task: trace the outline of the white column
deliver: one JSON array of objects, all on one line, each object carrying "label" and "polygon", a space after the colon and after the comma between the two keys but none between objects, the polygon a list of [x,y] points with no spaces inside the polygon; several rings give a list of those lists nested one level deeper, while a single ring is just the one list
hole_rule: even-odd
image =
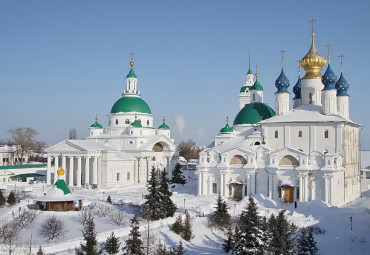
[{"label": "white column", "polygon": [[245,185],[247,184],[243,183],[242,186],[242,198],[245,197]]},{"label": "white column", "polygon": [[98,162],[97,163],[97,187],[100,188],[101,188],[102,184],[101,168],[101,158],[97,158]]},{"label": "white column", "polygon": [[305,188],[304,197],[304,201],[308,201],[309,189],[308,191],[309,186],[308,188],[309,184],[309,182],[308,178],[310,178],[306,175],[304,178],[304,190]]},{"label": "white column", "polygon": [[68,184],[69,186],[73,186],[73,182],[74,168],[73,170],[74,166],[74,157],[72,156],[68,158],[70,159],[69,164],[70,162],[69,167],[69,175]]},{"label": "white column", "polygon": [[272,185],[273,183],[272,192],[272,199],[276,201],[277,199],[277,194],[278,190],[277,185],[277,175],[275,174],[273,174],[272,179]]},{"label": "white column", "polygon": [[54,159],[54,178],[53,182],[55,183],[57,181],[58,177],[57,172],[59,168],[59,156],[56,156]]},{"label": "white column", "polygon": [[97,184],[97,158],[95,155],[93,158],[93,169],[92,184],[98,185]]},{"label": "white column", "polygon": [[220,186],[220,192],[221,196],[224,196],[224,173],[221,173]]},{"label": "white column", "polygon": [[90,184],[90,173],[89,175],[90,171],[90,157],[88,156],[86,157],[85,158],[86,162],[85,163],[85,184]]},{"label": "white column", "polygon": [[251,177],[248,173],[247,178],[247,195],[249,196],[251,193]]},{"label": "white column", "polygon": [[51,157],[52,156],[48,155],[47,162],[47,172],[46,183],[47,185],[51,184],[51,170],[52,172],[51,165]]},{"label": "white column", "polygon": [[304,201],[303,198],[304,189],[303,184],[303,176],[299,176],[299,192],[300,190],[299,195],[299,199],[300,201]]},{"label": "white column", "polygon": [[255,186],[255,173],[250,177],[252,177],[251,180],[251,194],[254,195],[255,195],[256,191]]},{"label": "white column", "polygon": [[202,194],[201,190],[202,176],[201,172],[199,172],[198,177],[198,195],[201,195]]},{"label": "white column", "polygon": [[65,173],[63,176],[63,180],[65,181],[66,180],[65,175],[66,177],[66,158],[63,154],[62,156],[62,168],[64,169]]},{"label": "white column", "polygon": [[271,200],[272,198],[272,176],[270,173],[268,176],[268,185],[269,189],[268,192],[268,196]]},{"label": "white column", "polygon": [[78,156],[77,167],[77,179],[76,177],[77,184],[76,182],[77,186],[77,187],[81,187],[81,156]]},{"label": "white column", "polygon": [[329,189],[329,203],[332,204],[333,204],[334,200],[333,202],[333,177],[331,177],[328,179],[330,188]]}]

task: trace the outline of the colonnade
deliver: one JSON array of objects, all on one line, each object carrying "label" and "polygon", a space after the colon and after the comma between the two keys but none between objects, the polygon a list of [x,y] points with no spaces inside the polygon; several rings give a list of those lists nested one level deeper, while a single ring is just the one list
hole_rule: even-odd
[{"label": "colonnade", "polygon": [[[101,171],[100,162],[101,158],[98,156],[74,155],[48,155],[47,168],[47,184],[54,184],[57,180],[57,171],[62,166],[66,173],[62,177],[69,186],[73,186],[80,187],[88,185],[96,185],[97,187],[101,187],[101,178],[98,178],[98,175],[101,176]],[[52,162],[54,158],[54,165],[52,168]],[[52,181],[52,172],[54,178]]]}]

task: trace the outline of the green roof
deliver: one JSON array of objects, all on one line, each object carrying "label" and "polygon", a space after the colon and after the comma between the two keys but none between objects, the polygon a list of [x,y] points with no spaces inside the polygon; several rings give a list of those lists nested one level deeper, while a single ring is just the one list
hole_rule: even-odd
[{"label": "green roof", "polygon": [[4,166],[0,166],[0,169],[16,169],[33,168],[46,168],[47,166],[47,164],[26,164],[22,165],[18,165]]},{"label": "green roof", "polygon": [[142,127],[141,123],[139,123],[136,119],[132,124],[131,122],[131,126],[136,127]]},{"label": "green roof", "polygon": [[134,72],[132,66],[130,70],[130,71],[126,77],[127,78],[137,78],[136,74]]},{"label": "green roof", "polygon": [[90,126],[90,127],[94,128],[98,128],[102,129],[103,128],[96,120],[95,123]]},{"label": "green roof", "polygon": [[245,91],[248,87],[249,90],[253,87],[251,86],[242,86],[240,90],[240,92],[245,92]]},{"label": "green roof", "polygon": [[249,69],[247,73],[248,74],[253,74],[249,66]]},{"label": "green roof", "polygon": [[128,112],[137,112],[151,114],[151,111],[149,106],[144,100],[139,97],[129,96],[124,96],[122,97],[116,101],[111,110],[111,113]]},{"label": "green roof", "polygon": [[64,193],[64,195],[70,194],[71,192],[67,185],[63,179],[59,179],[61,180],[57,180],[57,182],[53,185],[55,186],[59,189],[61,189]]},{"label": "green roof", "polygon": [[225,127],[223,127],[220,131],[220,133],[224,134],[227,133],[231,133],[235,130],[234,129],[230,127],[228,123],[226,123]]},{"label": "green roof", "polygon": [[45,175],[34,173],[30,173],[26,174],[21,174],[12,176],[11,178],[15,179],[16,178],[21,178],[19,179],[33,177],[38,177],[45,176]]},{"label": "green roof", "polygon": [[254,84],[251,88],[251,90],[263,90],[263,88],[260,84],[256,78],[256,80]]},{"label": "green roof", "polygon": [[271,117],[275,116],[275,113],[273,109],[264,103],[257,102],[255,103],[248,104],[243,108],[241,109],[235,118],[233,125],[246,124],[254,124]]},{"label": "green roof", "polygon": [[169,126],[165,124],[164,120],[163,122],[164,123],[157,128],[160,129],[170,130]]}]

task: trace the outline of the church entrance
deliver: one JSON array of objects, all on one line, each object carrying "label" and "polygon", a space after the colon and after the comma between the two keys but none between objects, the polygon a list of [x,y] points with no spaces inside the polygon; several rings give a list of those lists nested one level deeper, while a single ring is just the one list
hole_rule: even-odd
[{"label": "church entrance", "polygon": [[294,199],[294,187],[289,186],[285,186],[284,189],[284,203],[293,203]]},{"label": "church entrance", "polygon": [[243,185],[241,184],[236,184],[232,185],[234,186],[234,194],[233,198],[237,200],[241,200],[242,198],[242,189]]}]

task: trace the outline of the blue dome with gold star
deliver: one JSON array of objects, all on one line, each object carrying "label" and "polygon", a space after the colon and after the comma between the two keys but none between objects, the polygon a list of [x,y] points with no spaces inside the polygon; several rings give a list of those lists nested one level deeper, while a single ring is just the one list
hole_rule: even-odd
[{"label": "blue dome with gold star", "polygon": [[279,76],[275,82],[275,85],[278,90],[277,93],[286,92],[288,92],[287,88],[291,85],[290,84],[289,80],[286,76],[284,72],[283,67]]},{"label": "blue dome with gold star", "polygon": [[335,74],[332,70],[330,66],[330,64],[329,63],[326,71],[322,77],[321,79],[323,84],[325,86],[323,90],[327,90],[336,89],[336,87],[335,85],[337,81],[337,78]]},{"label": "blue dome with gold star", "polygon": [[337,90],[337,96],[349,96],[347,92],[347,91],[349,88],[349,84],[346,80],[343,75],[343,73],[341,73],[340,77],[336,84],[335,83],[335,87]]},{"label": "blue dome with gold star", "polygon": [[301,80],[299,75],[298,80],[294,87],[293,88],[293,92],[295,95],[296,96],[292,99],[301,99]]}]

